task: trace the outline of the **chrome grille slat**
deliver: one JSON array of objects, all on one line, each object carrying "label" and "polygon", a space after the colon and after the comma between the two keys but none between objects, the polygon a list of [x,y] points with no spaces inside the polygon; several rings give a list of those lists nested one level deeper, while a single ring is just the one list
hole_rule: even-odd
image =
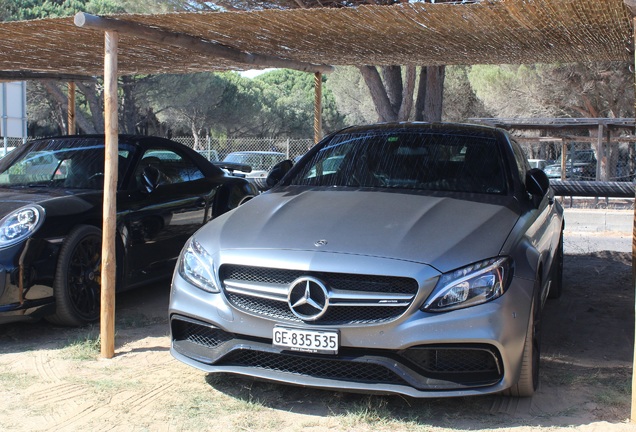
[{"label": "chrome grille slat", "polygon": [[314,272],[231,265],[226,265],[220,267],[219,274],[226,296],[232,305],[238,309],[254,315],[281,320],[296,322],[301,321],[289,309],[287,301],[290,284],[302,276],[310,276],[322,280],[329,288],[329,310],[325,315],[310,324],[329,325],[347,325],[384,323],[395,319],[405,312],[417,294],[418,284],[414,279],[402,277]]},{"label": "chrome grille slat", "polygon": [[236,294],[248,295],[250,296],[279,301],[286,302],[289,288],[288,285],[272,284],[260,282],[247,282],[228,279],[223,281],[226,291]]}]

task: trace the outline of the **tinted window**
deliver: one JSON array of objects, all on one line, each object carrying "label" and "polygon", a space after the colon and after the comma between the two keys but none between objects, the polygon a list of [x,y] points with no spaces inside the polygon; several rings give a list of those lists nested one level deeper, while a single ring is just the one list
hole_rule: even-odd
[{"label": "tinted window", "polygon": [[520,181],[525,184],[525,179],[526,173],[530,167],[527,159],[524,153],[519,144],[515,141],[511,141],[517,167],[519,174]]},{"label": "tinted window", "polygon": [[163,184],[174,184],[197,180],[203,178],[204,174],[200,170],[193,161],[170,150],[160,149],[150,149],[145,152],[137,169],[136,176],[138,182],[142,172],[145,167],[150,165],[157,169],[160,173]]},{"label": "tinted window", "polygon": [[301,185],[367,187],[413,189],[501,194],[507,193],[505,177],[499,146],[494,138],[479,136],[437,133],[388,132],[386,133],[337,135],[327,143],[297,171],[290,184]]},{"label": "tinted window", "polygon": [[[103,189],[105,155],[103,141],[89,138],[69,139],[65,138],[38,141],[28,145],[25,150],[3,159],[0,165],[0,185],[7,186],[41,186],[90,189]],[[119,148],[118,173],[120,183],[126,170],[134,148],[125,144],[120,144]]]}]

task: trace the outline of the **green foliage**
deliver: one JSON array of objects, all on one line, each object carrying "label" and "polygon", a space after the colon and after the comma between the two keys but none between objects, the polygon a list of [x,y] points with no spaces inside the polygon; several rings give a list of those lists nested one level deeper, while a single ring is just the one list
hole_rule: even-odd
[{"label": "green foliage", "polygon": [[[315,82],[314,75],[304,72],[289,70],[276,70],[259,76],[253,80],[260,83],[263,87],[264,103],[270,110],[271,131],[281,136],[296,138],[313,137]],[[344,116],[338,112],[334,95],[326,84],[323,87],[322,112],[323,130],[330,132],[344,127]],[[328,78],[323,76],[323,83],[327,82]]]},{"label": "green foliage", "polygon": [[482,102],[477,96],[468,78],[468,72],[469,68],[465,66],[447,66],[445,72],[444,95],[443,121],[463,121],[469,118],[480,117],[491,117],[491,115],[485,108]]},{"label": "green foliage", "polygon": [[9,0],[0,0],[0,18],[4,21],[24,20],[44,18],[49,18],[69,16],[81,11],[96,14],[121,13],[126,11],[118,0]]},{"label": "green foliage", "polygon": [[600,62],[592,64],[549,64],[530,65],[472,66],[468,74],[469,80],[477,96],[494,115],[504,117],[633,117],[633,77],[629,70],[629,63],[608,63]]},{"label": "green foliage", "polygon": [[369,90],[357,68],[338,66],[333,74],[328,75],[326,87],[334,96],[335,103],[338,111],[344,116],[345,122],[350,125],[357,124],[365,124],[377,121],[378,115],[375,109]]}]

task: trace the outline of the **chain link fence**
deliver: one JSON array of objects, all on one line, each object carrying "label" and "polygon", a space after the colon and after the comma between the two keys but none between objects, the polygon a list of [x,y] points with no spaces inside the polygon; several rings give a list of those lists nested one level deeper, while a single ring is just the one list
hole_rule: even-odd
[{"label": "chain link fence", "polygon": [[634,182],[636,170],[636,143],[624,141],[617,137],[617,141],[598,143],[563,140],[556,140],[549,142],[530,142],[519,139],[520,143],[533,167],[542,168],[550,179],[593,181]]},{"label": "chain link fence", "polygon": [[173,140],[190,147],[202,154],[212,161],[222,160],[229,154],[233,152],[244,151],[263,151],[284,153],[286,159],[294,159],[302,155],[313,146],[313,139],[264,138],[226,138],[220,139],[208,137],[197,139],[191,136],[185,136],[183,137],[172,137]]}]

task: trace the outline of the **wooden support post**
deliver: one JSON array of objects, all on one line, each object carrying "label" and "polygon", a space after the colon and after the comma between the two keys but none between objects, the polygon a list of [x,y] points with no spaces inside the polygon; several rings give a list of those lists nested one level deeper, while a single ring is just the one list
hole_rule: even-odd
[{"label": "wooden support post", "polygon": [[117,88],[117,69],[118,33],[114,31],[105,31],[104,84],[105,145],[105,158],[103,212],[102,255],[101,278],[101,317],[100,324],[101,346],[101,357],[112,358],[114,354],[116,266],[115,244],[116,234],[116,206],[117,184],[118,146],[118,111]]},{"label": "wooden support post", "polygon": [[314,144],[318,143],[322,138],[322,73],[317,72],[314,74],[315,88],[314,115]]},{"label": "wooden support post", "polygon": [[605,156],[604,142],[605,128],[604,124],[600,123],[599,122],[596,144],[597,163],[596,172],[596,180],[606,181],[607,165],[607,159]]},{"label": "wooden support post", "polygon": [[68,135],[74,135],[76,132],[76,104],[75,100],[76,92],[76,86],[74,82],[68,82],[68,106],[67,127],[67,131]]},{"label": "wooden support post", "polygon": [[562,142],[561,164],[561,180],[566,180],[567,166],[567,150],[568,142],[570,141],[564,140]]},{"label": "wooden support post", "polygon": [[[632,369],[632,410],[631,419],[632,423],[636,423],[636,333],[634,333],[634,357]],[[636,290],[636,206],[634,206],[634,225],[632,235],[632,285]],[[636,17],[632,18],[633,24],[632,28],[636,29]],[[634,32],[634,45],[636,48],[636,32]],[[636,78],[634,81],[634,94],[636,94]],[[634,64],[636,67],[636,52],[634,55]],[[636,322],[631,324],[636,326]],[[636,303],[634,307],[636,310]]]}]

